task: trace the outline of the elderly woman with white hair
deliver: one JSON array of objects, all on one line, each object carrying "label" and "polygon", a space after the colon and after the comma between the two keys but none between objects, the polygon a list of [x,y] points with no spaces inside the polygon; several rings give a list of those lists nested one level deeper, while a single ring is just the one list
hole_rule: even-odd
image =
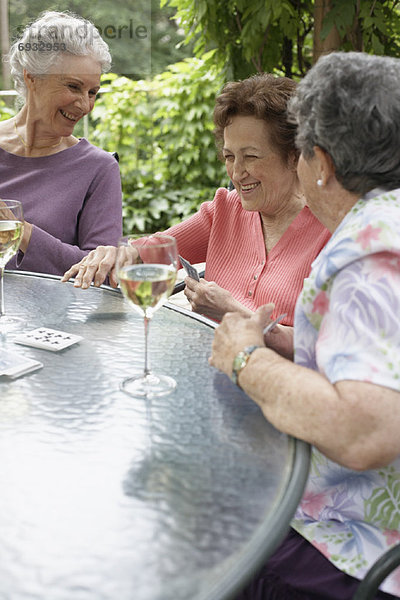
[{"label": "elderly woman with white hair", "polygon": [[18,254],[5,267],[61,275],[72,263],[82,259],[90,250],[101,244],[116,244],[122,232],[122,209],[121,184],[118,164],[113,156],[89,143],[85,138],[77,139],[73,134],[76,123],[92,110],[100,85],[100,75],[111,67],[111,57],[107,46],[92,23],[76,15],[51,11],[45,13],[23,31],[22,36],[13,44],[8,57],[16,89],[25,102],[16,117],[0,122],[0,197],[20,200],[23,205],[25,223],[23,239]]},{"label": "elderly woman with white hair", "polygon": [[[297,170],[311,211],[333,234],[313,265],[297,303],[293,329],[279,325],[264,338],[263,329],[272,311],[268,304],[249,317],[229,312],[216,330],[210,363],[232,377],[259,406],[268,420],[278,429],[313,444],[312,463],[307,487],[294,519],[291,532],[258,575],[239,596],[237,600],[299,599],[350,600],[369,567],[390,547],[400,542],[400,150],[400,59],[353,53],[333,53],[320,59],[300,83],[289,109],[298,123],[297,144],[301,152]],[[387,576],[375,598],[400,598],[400,569]]]}]

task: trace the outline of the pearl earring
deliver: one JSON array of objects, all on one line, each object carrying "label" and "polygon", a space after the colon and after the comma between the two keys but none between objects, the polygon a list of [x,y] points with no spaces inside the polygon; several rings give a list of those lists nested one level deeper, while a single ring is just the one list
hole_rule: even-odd
[{"label": "pearl earring", "polygon": [[322,179],[318,179],[317,182],[317,184],[320,188],[323,184],[323,183]]}]

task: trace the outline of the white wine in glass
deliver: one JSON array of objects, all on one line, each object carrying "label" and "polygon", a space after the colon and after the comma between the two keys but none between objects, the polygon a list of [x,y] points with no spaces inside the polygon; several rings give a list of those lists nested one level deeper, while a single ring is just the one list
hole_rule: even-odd
[{"label": "white wine in glass", "polygon": [[145,356],[143,372],[125,379],[121,384],[121,389],[129,395],[139,398],[149,398],[166,395],[173,391],[176,386],[175,380],[169,376],[157,374],[150,371],[148,360],[148,341],[149,323],[154,313],[172,293],[177,273],[178,256],[175,238],[161,234],[129,236],[120,239],[118,249],[116,267],[116,271],[122,293],[130,301],[132,306],[144,319]]},{"label": "white wine in glass", "polygon": [[22,321],[18,318],[5,315],[4,292],[3,282],[5,265],[17,252],[22,239],[24,226],[22,203],[16,200],[6,199],[0,199],[0,334],[5,333],[18,327]]}]

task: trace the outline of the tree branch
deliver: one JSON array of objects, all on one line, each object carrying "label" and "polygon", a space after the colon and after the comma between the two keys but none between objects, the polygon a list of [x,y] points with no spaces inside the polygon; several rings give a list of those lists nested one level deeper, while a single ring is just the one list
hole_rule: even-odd
[{"label": "tree branch", "polygon": [[258,72],[262,72],[262,57],[264,49],[265,46],[268,38],[270,27],[270,23],[267,27],[263,37],[263,40],[258,53],[258,62],[257,60],[258,65],[258,67],[254,59],[252,59],[253,65],[257,68]]},{"label": "tree branch", "polygon": [[240,17],[237,11],[236,10],[235,17],[236,23],[238,27],[239,33],[242,33],[242,27],[240,19]]}]

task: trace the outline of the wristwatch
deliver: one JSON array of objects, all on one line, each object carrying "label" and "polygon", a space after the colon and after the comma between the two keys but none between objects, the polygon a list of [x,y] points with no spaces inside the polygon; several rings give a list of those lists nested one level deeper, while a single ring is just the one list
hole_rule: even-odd
[{"label": "wristwatch", "polygon": [[240,387],[238,381],[238,377],[240,373],[246,365],[252,353],[257,349],[261,347],[257,345],[252,345],[247,347],[236,355],[233,361],[231,379],[234,383]]}]

